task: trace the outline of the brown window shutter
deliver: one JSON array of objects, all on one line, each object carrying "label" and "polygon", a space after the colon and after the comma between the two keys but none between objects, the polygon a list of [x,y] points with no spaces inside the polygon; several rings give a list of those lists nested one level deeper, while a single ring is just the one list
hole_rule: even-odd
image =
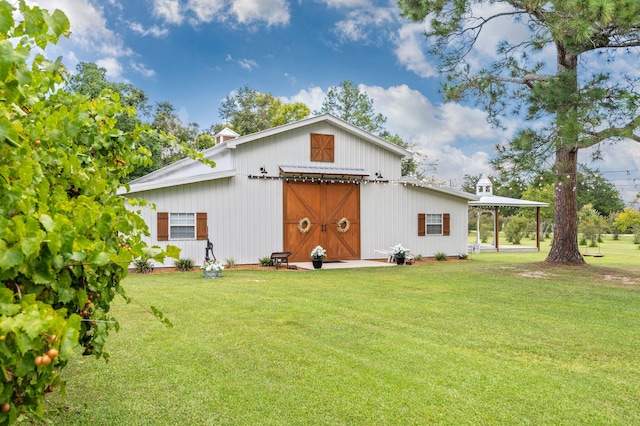
[{"label": "brown window shutter", "polygon": [[423,213],[419,213],[418,216],[418,236],[425,236],[426,234],[426,215]]},{"label": "brown window shutter", "polygon": [[169,240],[169,214],[166,212],[157,212],[157,241],[165,241]]},{"label": "brown window shutter", "polygon": [[449,236],[450,234],[450,214],[446,213],[447,214],[443,214],[443,235],[445,236]]},{"label": "brown window shutter", "polygon": [[197,212],[196,215],[196,240],[207,240],[208,236],[207,213],[205,212]]},{"label": "brown window shutter", "polygon": [[316,162],[334,162],[334,135],[318,134],[311,133],[311,153],[310,160]]}]

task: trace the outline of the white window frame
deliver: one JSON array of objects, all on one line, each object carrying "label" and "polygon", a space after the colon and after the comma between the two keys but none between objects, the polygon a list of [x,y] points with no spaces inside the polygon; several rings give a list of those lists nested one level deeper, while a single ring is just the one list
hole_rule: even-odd
[{"label": "white window frame", "polygon": [[[196,213],[169,213],[169,240],[196,240],[197,233],[196,224]],[[188,232],[190,228],[192,232]]]},{"label": "white window frame", "polygon": [[[426,213],[425,216],[425,235],[429,236],[430,235],[443,235],[444,227],[444,223],[443,214],[436,214]],[[432,232],[436,230],[432,229],[435,228],[439,231],[437,232]],[[429,230],[431,225],[431,231]]]}]

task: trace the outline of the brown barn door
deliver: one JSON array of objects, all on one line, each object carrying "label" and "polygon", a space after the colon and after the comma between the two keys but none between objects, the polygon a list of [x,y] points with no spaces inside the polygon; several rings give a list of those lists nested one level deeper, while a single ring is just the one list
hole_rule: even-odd
[{"label": "brown barn door", "polygon": [[290,261],[310,261],[310,251],[319,244],[327,250],[327,261],[336,260],[351,260],[360,258],[360,197],[359,185],[331,183],[321,183],[283,182],[284,188],[284,250],[292,252]]}]

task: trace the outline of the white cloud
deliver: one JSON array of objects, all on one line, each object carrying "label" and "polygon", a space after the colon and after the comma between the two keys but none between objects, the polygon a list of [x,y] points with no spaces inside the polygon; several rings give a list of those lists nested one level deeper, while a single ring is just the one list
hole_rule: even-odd
[{"label": "white cloud", "polygon": [[284,0],[233,0],[231,9],[237,18],[238,22],[243,23],[249,23],[255,21],[265,21],[269,26],[274,25],[284,25],[288,24],[290,18],[290,14],[287,2]]},{"label": "white cloud", "polygon": [[321,0],[318,2],[325,4],[330,7],[337,8],[351,8],[368,7],[372,7],[372,6],[369,0]]},{"label": "white cloud", "polygon": [[312,87],[307,90],[302,90],[293,96],[291,97],[280,97],[281,100],[288,103],[301,102],[305,104],[309,107],[312,112],[320,110],[323,101],[326,95],[323,89],[316,87]]},{"label": "white cloud", "polygon": [[219,14],[224,6],[224,0],[189,0],[187,4],[187,9],[193,12],[196,16],[196,22],[212,22],[217,16],[219,19]]},{"label": "white cloud", "polygon": [[267,26],[288,24],[290,17],[289,5],[287,0],[187,0],[185,4],[179,0],[153,0],[153,14],[169,24],[181,25],[186,20],[193,25],[217,21],[222,22],[228,20],[232,15],[241,24],[252,24],[256,22],[265,22]]},{"label": "white cloud", "polygon": [[[436,178],[450,183],[455,181],[459,186],[465,174],[491,173],[492,168],[489,164],[491,153],[477,149],[473,150],[473,145],[491,145],[505,137],[502,133],[490,127],[486,121],[486,115],[480,110],[452,103],[435,105],[420,92],[403,85],[384,88],[377,86],[366,86],[361,85],[360,89],[366,92],[373,100],[376,111],[387,117],[387,129],[390,133],[399,135],[407,142],[414,145],[413,150],[427,156],[428,162],[437,161]],[[467,146],[467,150],[462,151],[461,146]]]},{"label": "white cloud", "polygon": [[349,12],[346,19],[336,23],[334,30],[343,41],[366,41],[370,39],[378,39],[387,32],[381,30],[383,27],[396,21],[397,10],[389,8],[376,8],[373,7],[354,10]]},{"label": "white cloud", "polygon": [[256,69],[258,65],[256,61],[248,59],[239,59],[238,62],[242,68],[252,71],[255,67]]},{"label": "white cloud", "polygon": [[168,28],[161,28],[155,25],[148,28],[144,28],[142,24],[135,22],[130,24],[131,30],[143,36],[162,37],[168,35]]},{"label": "white cloud", "polygon": [[131,61],[130,64],[131,68],[143,76],[148,78],[152,77],[156,75],[155,71],[148,68],[144,65],[144,64]]},{"label": "white cloud", "polygon": [[119,61],[116,58],[108,57],[106,58],[100,59],[95,62],[98,66],[106,69],[106,75],[108,79],[119,81],[124,80],[122,75],[123,69]]},{"label": "white cloud", "polygon": [[395,47],[395,53],[399,62],[408,70],[423,78],[428,78],[437,76],[437,72],[435,68],[427,58],[425,54],[427,47],[427,41],[424,35],[425,29],[424,24],[418,23],[406,24],[399,29],[397,36],[394,41]]},{"label": "white cloud", "polygon": [[229,54],[228,53],[225,59],[228,62],[233,62],[238,64],[243,68],[249,71],[252,71],[253,69],[258,67],[258,65],[256,61],[249,59],[244,58],[240,59],[236,59],[234,58]]},{"label": "white cloud", "polygon": [[179,0],[153,0],[153,14],[159,17],[168,23],[175,24],[181,24],[184,18]]}]

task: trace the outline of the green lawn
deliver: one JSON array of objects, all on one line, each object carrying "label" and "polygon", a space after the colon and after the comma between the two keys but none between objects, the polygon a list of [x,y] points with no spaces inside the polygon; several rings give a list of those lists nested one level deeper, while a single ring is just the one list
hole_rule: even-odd
[{"label": "green lawn", "polygon": [[[63,373],[68,381],[67,397],[52,393],[47,416],[55,425],[240,425],[527,424],[640,424],[640,250],[628,241],[602,243],[603,258],[588,258],[589,268],[559,268],[543,266],[544,253],[481,253],[460,262],[430,262],[412,266],[300,272],[227,270],[221,279],[203,280],[201,272],[129,276],[125,285],[136,303],[115,305],[112,313],[120,319],[121,329],[109,342],[110,363],[78,355]],[[171,319],[175,328],[167,329],[143,307],[156,305]]]}]

